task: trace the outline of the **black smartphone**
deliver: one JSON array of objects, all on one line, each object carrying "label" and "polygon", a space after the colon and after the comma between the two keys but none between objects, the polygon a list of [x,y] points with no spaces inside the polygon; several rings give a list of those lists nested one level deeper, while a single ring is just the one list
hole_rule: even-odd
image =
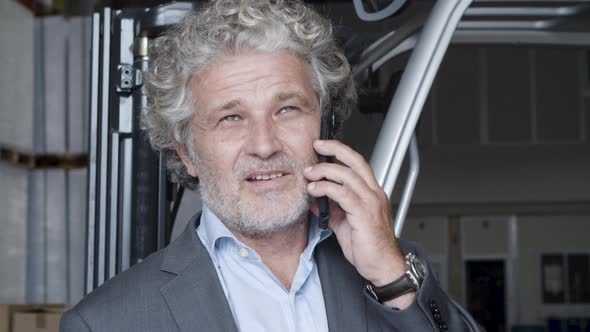
[{"label": "black smartphone", "polygon": [[[335,121],[334,114],[332,109],[330,109],[329,113],[322,117],[320,133],[320,140],[328,140],[334,138],[334,129]],[[329,198],[325,196],[319,198],[319,224],[321,228],[326,229],[328,228],[329,218]],[[329,157],[320,155],[318,161],[320,163],[327,162]]]}]

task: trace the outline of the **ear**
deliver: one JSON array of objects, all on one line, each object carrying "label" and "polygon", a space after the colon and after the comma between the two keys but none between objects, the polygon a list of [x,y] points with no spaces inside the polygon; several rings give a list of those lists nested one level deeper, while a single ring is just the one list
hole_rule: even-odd
[{"label": "ear", "polygon": [[181,159],[187,170],[188,174],[194,177],[197,177],[197,172],[196,168],[194,164],[189,156],[186,146],[181,144],[178,144],[174,146],[177,153]]}]

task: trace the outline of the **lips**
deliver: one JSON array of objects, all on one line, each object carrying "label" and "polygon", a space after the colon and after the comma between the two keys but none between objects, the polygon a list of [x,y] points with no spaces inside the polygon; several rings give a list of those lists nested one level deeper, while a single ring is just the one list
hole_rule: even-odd
[{"label": "lips", "polygon": [[249,174],[246,178],[246,180],[251,182],[262,181],[267,181],[275,179],[280,178],[288,174],[286,171],[279,170],[275,171],[271,171],[267,171],[255,172],[251,174]]}]

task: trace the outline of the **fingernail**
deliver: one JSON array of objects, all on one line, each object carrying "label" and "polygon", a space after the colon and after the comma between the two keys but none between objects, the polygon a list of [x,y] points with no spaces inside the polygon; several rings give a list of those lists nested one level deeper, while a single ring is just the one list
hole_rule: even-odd
[{"label": "fingernail", "polygon": [[310,172],[311,171],[313,167],[311,166],[309,166],[305,168],[304,171],[306,173]]},{"label": "fingernail", "polygon": [[317,146],[320,146],[324,144],[324,141],[322,140],[317,140],[316,143]]},{"label": "fingernail", "polygon": [[308,189],[311,190],[313,190],[315,188],[316,184],[315,183],[311,183],[308,185]]}]

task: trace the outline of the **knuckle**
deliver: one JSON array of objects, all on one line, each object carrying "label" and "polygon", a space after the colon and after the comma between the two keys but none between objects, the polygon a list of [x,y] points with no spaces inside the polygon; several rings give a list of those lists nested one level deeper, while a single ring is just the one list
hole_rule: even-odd
[{"label": "knuckle", "polygon": [[353,159],[356,163],[360,165],[366,162],[363,156],[361,155],[357,152],[350,148],[349,148],[352,155]]},{"label": "knuckle", "polygon": [[347,185],[342,185],[341,193],[344,198],[347,199],[353,199],[356,194],[355,193],[353,189]]},{"label": "knuckle", "polygon": [[351,193],[351,191],[348,186],[344,186],[346,185],[342,186],[341,191],[341,195],[344,197],[349,197]]}]

